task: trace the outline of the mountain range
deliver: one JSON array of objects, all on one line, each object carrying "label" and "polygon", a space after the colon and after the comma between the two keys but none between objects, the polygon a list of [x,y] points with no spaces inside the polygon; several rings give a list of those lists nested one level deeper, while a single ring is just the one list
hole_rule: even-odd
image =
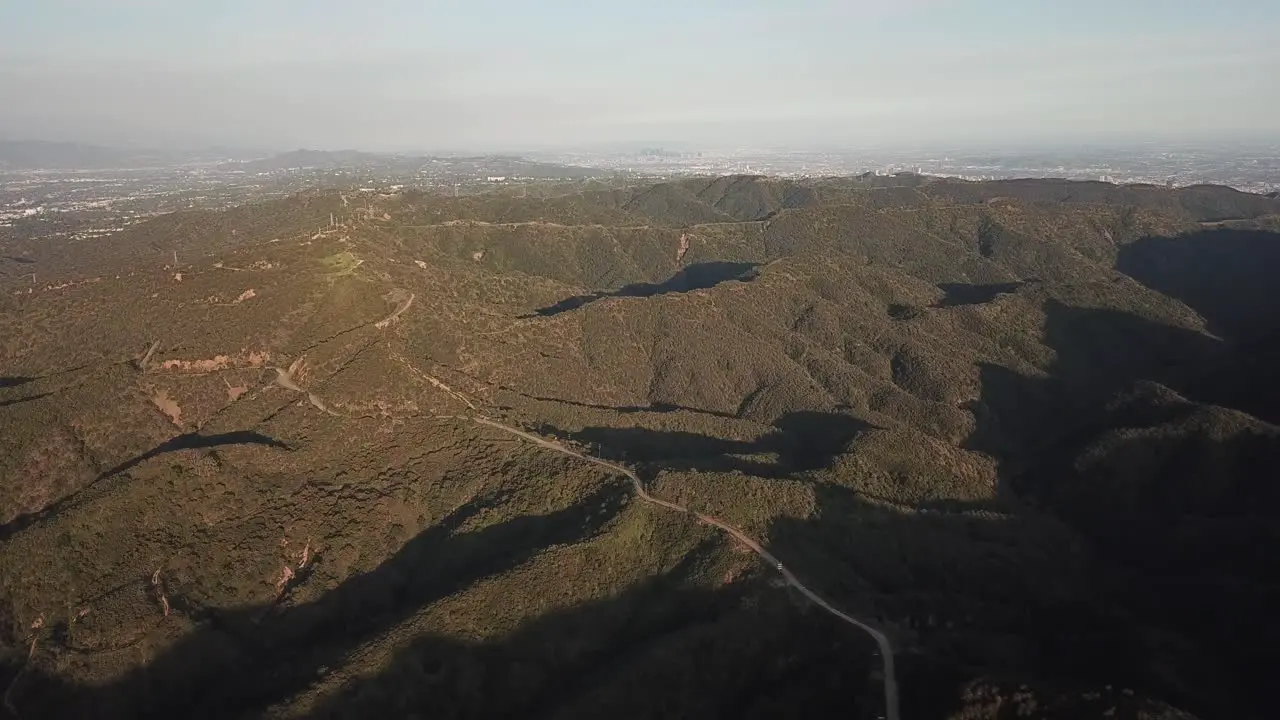
[{"label": "mountain range", "polygon": [[0,677],[9,709],[26,717],[876,717],[883,714],[884,666],[873,638],[833,617],[716,525],[641,500],[619,466],[652,496],[741,529],[832,605],[882,631],[893,644],[902,718],[1262,718],[1270,715],[1269,682],[1280,665],[1274,554],[1280,549],[1280,396],[1274,369],[1280,357],[1280,200],[1207,185],[1179,189],[1043,180],[972,182],[903,175],[793,181],[737,175],[612,188],[442,197],[422,192],[315,191],[222,211],[189,211],[153,218],[102,240],[0,240]]}]

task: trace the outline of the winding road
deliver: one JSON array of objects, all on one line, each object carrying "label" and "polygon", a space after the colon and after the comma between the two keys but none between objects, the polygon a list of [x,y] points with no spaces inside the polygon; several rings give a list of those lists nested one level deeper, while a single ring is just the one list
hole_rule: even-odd
[{"label": "winding road", "polygon": [[[744,545],[778,571],[786,584],[799,592],[816,605],[832,615],[870,635],[877,644],[882,661],[883,685],[885,710],[882,720],[900,720],[898,695],[892,646],[884,634],[872,626],[839,610],[801,582],[780,560],[747,534],[717,518],[692,511],[687,507],[652,496],[646,489],[639,476],[627,467],[582,453],[560,443],[519,429],[477,413],[458,415],[434,415],[440,419],[468,420],[520,438],[542,448],[582,460],[628,478],[642,501],[678,513],[694,517],[697,521],[717,527]],[[342,416],[329,408],[320,398],[298,385],[293,376],[293,366],[287,370],[272,366],[276,374],[275,384],[289,390],[306,394],[311,404],[327,413]],[[464,403],[474,412],[478,409],[475,404],[436,378],[415,370],[415,374]]]},{"label": "winding road", "polygon": [[772,554],[744,532],[716,518],[691,511],[686,507],[649,495],[638,475],[626,467],[579,452],[559,443],[482,416],[464,416],[475,422],[519,437],[540,447],[591,463],[627,477],[635,488],[637,495],[642,501],[679,513],[693,516],[700,522],[717,527],[750,549],[757,555],[779,571],[786,584],[794,588],[816,605],[837,618],[862,630],[875,640],[882,658],[885,711],[884,720],[899,720],[898,697],[892,645],[884,634],[870,625],[842,612],[806,586]]}]

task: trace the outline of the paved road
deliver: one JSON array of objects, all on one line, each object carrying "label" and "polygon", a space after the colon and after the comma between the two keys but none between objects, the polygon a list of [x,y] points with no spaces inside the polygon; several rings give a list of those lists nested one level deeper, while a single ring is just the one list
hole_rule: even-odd
[{"label": "paved road", "polygon": [[643,501],[675,512],[693,516],[699,521],[719,528],[747,547],[779,571],[785,582],[827,612],[869,634],[878,645],[883,665],[885,720],[899,720],[898,700],[893,651],[888,638],[877,629],[837,609],[805,585],[773,555],[745,533],[716,518],[691,511],[686,507],[654,497],[648,493],[637,474],[626,467],[581,453],[561,444],[482,416],[468,416],[475,422],[517,436],[543,448],[583,460],[627,477],[633,485],[639,498]]}]

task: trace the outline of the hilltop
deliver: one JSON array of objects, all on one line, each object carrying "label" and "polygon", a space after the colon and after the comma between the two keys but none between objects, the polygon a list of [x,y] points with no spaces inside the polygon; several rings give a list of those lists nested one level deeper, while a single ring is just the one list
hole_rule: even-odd
[{"label": "hilltop", "polygon": [[637,501],[624,477],[468,420],[477,413],[633,469],[654,495],[722,519],[761,541],[813,590],[888,634],[897,650],[903,718],[1266,717],[1280,631],[1274,619],[1280,417],[1273,367],[1280,358],[1280,307],[1271,288],[1280,263],[1280,200],[1207,185],[1180,189],[1039,180],[976,183],[905,175],[797,181],[741,176],[610,187],[568,185],[536,195],[318,191],[228,210],[175,212],[96,241],[0,241],[0,681],[22,717],[324,717],[875,716],[882,711],[875,643],[820,611],[715,528]]}]

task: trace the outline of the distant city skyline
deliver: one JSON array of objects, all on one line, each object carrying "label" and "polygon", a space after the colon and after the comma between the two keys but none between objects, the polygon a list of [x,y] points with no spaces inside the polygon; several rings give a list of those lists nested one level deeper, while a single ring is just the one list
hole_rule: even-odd
[{"label": "distant city skyline", "polygon": [[1063,4],[944,0],[795,0],[785,4],[751,0],[656,0],[630,4],[560,0],[539,3],[481,0],[466,4],[385,0],[357,5],[324,0],[194,2],[45,0],[0,8],[0,137],[171,147],[203,145],[391,151],[510,151],[627,144],[707,146],[835,147],[1008,146],[1063,143],[1228,142],[1275,139],[1274,118],[1280,117],[1280,48],[1269,35],[1280,25],[1280,6],[1266,0],[1079,2]]}]

